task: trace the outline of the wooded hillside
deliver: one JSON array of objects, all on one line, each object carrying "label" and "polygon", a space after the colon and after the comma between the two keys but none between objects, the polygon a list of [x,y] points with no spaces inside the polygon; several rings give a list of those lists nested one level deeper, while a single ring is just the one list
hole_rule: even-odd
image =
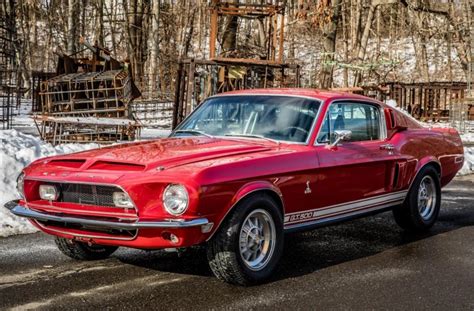
[{"label": "wooded hillside", "polygon": [[[284,61],[302,64],[302,87],[339,87],[393,81],[418,82],[443,81],[465,81],[468,75],[473,38],[471,29],[473,4],[470,0],[429,1],[421,0],[291,0],[275,3],[284,5],[285,23]],[[178,60],[191,57],[209,59],[210,1],[158,0],[31,0],[16,2],[17,33],[22,75],[25,86],[29,84],[31,71],[55,71],[56,55],[61,53],[74,54],[82,49],[79,43],[79,37],[107,48],[118,59],[130,61],[136,83],[143,90],[172,94]],[[257,19],[245,22],[233,16],[219,21],[217,52],[258,59],[267,45],[268,38],[265,28],[270,26]],[[239,3],[266,4],[264,0],[243,0]],[[231,0],[228,6],[237,6],[239,2]]]}]

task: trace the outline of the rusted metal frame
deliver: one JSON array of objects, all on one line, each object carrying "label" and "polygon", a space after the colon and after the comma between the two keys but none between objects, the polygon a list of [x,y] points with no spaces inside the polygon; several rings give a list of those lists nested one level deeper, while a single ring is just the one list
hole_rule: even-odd
[{"label": "rusted metal frame", "polygon": [[[214,58],[213,60],[197,59],[193,59],[193,62],[197,65],[213,65],[222,66],[226,65],[247,66],[263,66],[261,67],[267,66],[277,68],[283,67],[293,69],[298,65],[290,63],[282,63],[282,64],[275,62],[271,62],[267,60],[250,59],[238,58]],[[191,59],[185,59],[181,61],[184,64],[189,64],[191,61]]]},{"label": "rusted metal frame", "polygon": [[301,66],[297,65],[296,70],[296,87],[300,87],[300,67]]},{"label": "rusted metal frame", "polygon": [[271,21],[273,25],[272,28],[272,33],[273,37],[271,49],[271,60],[274,61],[276,60],[276,55],[277,37],[277,15],[275,15],[271,17]]},{"label": "rusted metal frame", "polygon": [[210,33],[210,58],[212,59],[215,57],[216,49],[217,32],[218,22],[218,13],[216,8],[211,8]]},{"label": "rusted metal frame", "polygon": [[189,69],[189,65],[188,63],[188,68],[184,67],[182,73],[182,77],[180,83],[180,89],[179,87],[180,92],[179,99],[180,97],[180,102],[178,108],[178,124],[184,119],[185,115],[185,100],[187,92],[187,84],[188,86],[187,80],[187,76]]},{"label": "rusted metal frame", "polygon": [[237,4],[232,3],[232,6],[227,6],[225,7],[221,5],[217,6],[216,9],[219,15],[238,15],[243,17],[248,16],[272,16],[277,14],[281,14],[285,7],[268,4],[257,4],[235,3]]},{"label": "rusted metal frame", "polygon": [[266,66],[277,68],[284,67],[289,67],[289,64],[282,64],[275,61],[269,60],[252,59],[238,58],[224,58],[220,57],[218,58],[214,58],[215,63],[210,63],[208,64],[224,65],[229,64],[229,65],[252,66],[256,65],[257,66],[259,65],[263,67]]},{"label": "rusted metal frame", "polygon": [[[40,93],[43,95],[56,94],[74,93],[79,93],[85,91],[81,89],[80,90],[62,91],[49,91]],[[105,90],[109,91],[110,90],[118,90],[124,88],[121,86],[117,87],[116,87],[100,89],[101,91]],[[95,90],[97,90],[96,88]],[[110,95],[109,97],[111,97]],[[66,102],[65,100],[64,102]]]},{"label": "rusted metal frame", "polygon": [[57,116],[65,116],[79,114],[77,115],[91,114],[96,115],[93,117],[102,117],[98,114],[114,112],[124,112],[126,111],[126,107],[116,108],[118,109],[112,108],[105,109],[89,110],[91,109],[85,110],[66,111],[56,112],[52,112],[48,115]]},{"label": "rusted metal frame", "polygon": [[178,67],[176,78],[175,87],[175,92],[173,109],[172,120],[172,129],[174,129],[178,124],[178,119],[180,100],[180,90],[182,75],[183,68],[184,64],[183,62],[179,62]]},{"label": "rusted metal frame", "polygon": [[268,87],[267,86],[267,80],[268,72],[268,68],[269,67],[265,66],[265,71],[264,84],[264,88]]},{"label": "rusted metal frame", "polygon": [[53,128],[53,139],[52,144],[55,145],[56,145],[56,138],[57,128],[57,124],[55,121]]},{"label": "rusted metal frame", "polygon": [[190,113],[193,109],[194,108],[192,104],[194,93],[195,84],[194,82],[195,66],[195,62],[191,61],[189,65],[188,77],[187,86],[187,94],[186,105],[184,115],[186,115]]}]

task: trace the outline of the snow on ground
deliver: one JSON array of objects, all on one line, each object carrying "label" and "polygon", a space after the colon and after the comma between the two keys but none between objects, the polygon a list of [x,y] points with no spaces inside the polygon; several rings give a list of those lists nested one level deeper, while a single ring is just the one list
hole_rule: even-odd
[{"label": "snow on ground", "polygon": [[458,173],[458,175],[463,175],[474,174],[474,147],[465,147],[464,150],[464,155],[465,159],[464,164],[462,168]]},{"label": "snow on ground", "polygon": [[21,133],[16,130],[2,130],[0,133],[0,237],[16,234],[34,232],[36,229],[25,220],[17,217],[8,212],[3,206],[8,201],[18,198],[16,187],[16,178],[23,168],[34,160],[38,158],[60,154],[70,153],[98,147],[98,144],[65,144],[54,147],[50,144],[43,142],[37,137]]},{"label": "snow on ground", "polygon": [[171,132],[172,131],[167,129],[151,128],[142,128],[141,131],[140,136],[141,140],[147,140],[152,139],[165,138],[169,136]]}]

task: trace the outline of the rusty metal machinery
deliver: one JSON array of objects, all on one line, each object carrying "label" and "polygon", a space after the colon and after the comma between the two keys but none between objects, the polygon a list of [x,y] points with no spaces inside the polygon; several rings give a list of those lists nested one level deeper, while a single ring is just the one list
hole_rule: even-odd
[{"label": "rusty metal machinery", "polygon": [[216,0],[212,0],[210,8],[210,44],[209,48],[210,52],[210,59],[220,61],[220,60],[249,61],[252,57],[239,57],[239,55],[226,56],[227,51],[216,52],[216,47],[219,25],[219,21],[227,17],[235,17],[246,20],[260,20],[262,27],[266,29],[265,37],[268,39],[264,47],[266,51],[264,56],[257,62],[264,63],[283,63],[284,26],[284,3],[277,0],[272,1],[268,1],[264,4],[250,3],[239,3],[234,1]]},{"label": "rusty metal machinery", "polygon": [[212,95],[228,91],[247,89],[275,87],[299,87],[300,75],[300,66],[295,64],[258,64],[254,62],[229,60],[220,61],[188,59],[180,62],[178,70],[178,75],[176,80],[174,108],[173,113],[173,129],[188,115],[206,98]]},{"label": "rusty metal machinery", "polygon": [[75,55],[63,55],[59,57],[57,75],[40,83],[41,115],[35,118],[41,137],[45,140],[54,144],[66,142],[90,142],[105,143],[126,140],[134,140],[138,135],[140,126],[134,119],[130,111],[130,103],[141,94],[134,84],[128,63],[120,62],[111,57],[107,51],[97,46],[92,46],[83,40],[82,42],[88,52],[92,53],[92,57],[87,57]]},{"label": "rusty metal machinery", "polygon": [[397,102],[398,106],[405,110],[418,119],[424,121],[448,121],[457,110],[461,109],[460,104],[466,96],[467,83],[463,82],[440,82],[418,83],[400,83],[395,82],[386,84],[389,88],[389,96]]},{"label": "rusty metal machinery", "polygon": [[[268,1],[264,4],[240,3],[233,1],[213,0],[210,5],[211,17],[209,51],[209,59],[185,59],[180,61],[175,82],[175,92],[172,127],[175,128],[200,103],[209,96],[222,92],[245,89],[277,87],[300,87],[300,65],[293,63],[283,63],[284,26],[284,2],[276,0]],[[235,39],[235,49],[226,50],[221,46],[216,45],[223,40],[218,40],[220,25],[233,18],[237,19],[236,28],[233,32]],[[237,33],[245,24],[250,31],[242,37],[256,36],[254,29],[260,28],[260,36],[266,38],[265,43],[257,47],[256,53],[256,47],[238,43],[239,37]]]},{"label": "rusty metal machinery", "polygon": [[38,129],[42,139],[54,145],[65,143],[89,143],[110,144],[119,141],[134,140],[140,136],[140,130],[141,126],[137,121],[120,118],[72,117],[56,117],[44,115],[38,115],[33,118]]}]

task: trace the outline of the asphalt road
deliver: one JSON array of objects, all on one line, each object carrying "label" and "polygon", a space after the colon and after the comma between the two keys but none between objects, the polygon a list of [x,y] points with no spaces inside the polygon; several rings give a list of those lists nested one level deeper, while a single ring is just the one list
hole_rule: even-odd
[{"label": "asphalt road", "polygon": [[117,309],[124,310],[149,308],[158,309],[261,309],[387,309],[474,310],[474,176],[457,179],[444,189],[442,208],[439,221],[428,235],[417,236],[406,234],[397,227],[390,212],[302,234],[287,236],[284,255],[274,278],[267,284],[246,288],[224,284],[213,277],[207,265],[203,250],[193,250],[182,254],[121,249],[109,259],[95,262],[78,262],[63,256],[55,247],[52,238],[40,233],[0,239],[0,310],[46,309],[50,310],[99,309]]}]

